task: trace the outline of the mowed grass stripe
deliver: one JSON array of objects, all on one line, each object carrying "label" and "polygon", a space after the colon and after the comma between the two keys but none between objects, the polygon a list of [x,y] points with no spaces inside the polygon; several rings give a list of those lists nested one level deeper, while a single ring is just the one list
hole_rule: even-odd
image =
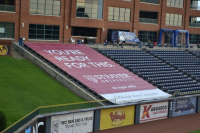
[{"label": "mowed grass stripe", "polygon": [[0,56],[0,108],[6,115],[8,123],[7,126],[9,126],[24,116],[32,111],[36,108],[40,106],[44,106],[51,105],[71,103],[80,102],[84,101],[83,99],[77,96],[63,86],[41,69],[31,62],[24,59],[17,59],[10,57],[6,57]]},{"label": "mowed grass stripe", "polygon": [[188,132],[191,133],[200,133],[200,130],[195,130],[197,131]]}]

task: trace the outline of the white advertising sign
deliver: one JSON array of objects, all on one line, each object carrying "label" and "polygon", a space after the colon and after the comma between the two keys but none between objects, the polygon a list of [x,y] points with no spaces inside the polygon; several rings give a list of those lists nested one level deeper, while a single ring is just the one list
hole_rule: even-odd
[{"label": "white advertising sign", "polygon": [[[107,99],[108,99],[113,102],[117,104],[121,104],[131,102],[135,102],[143,100],[148,100],[161,99],[170,97],[171,95],[166,93],[159,89],[156,89],[152,90],[148,90],[138,91],[124,92],[120,93],[106,94],[100,95],[102,96]],[[128,86],[123,86],[121,87],[122,89],[132,87],[134,86],[132,85]]]},{"label": "white advertising sign", "polygon": [[63,115],[52,116],[51,119],[51,133],[85,133],[92,132],[93,130],[93,125],[94,111],[91,111],[87,112],[75,113],[71,114]]},{"label": "white advertising sign", "polygon": [[151,121],[156,120],[163,119],[167,118],[168,114],[168,102],[159,102],[161,103],[157,103],[147,104],[141,105],[140,110],[140,123]]}]

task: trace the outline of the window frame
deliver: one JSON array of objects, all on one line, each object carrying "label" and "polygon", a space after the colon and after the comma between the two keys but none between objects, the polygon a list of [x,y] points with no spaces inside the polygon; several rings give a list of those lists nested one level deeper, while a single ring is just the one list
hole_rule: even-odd
[{"label": "window frame", "polygon": [[[30,14],[34,15],[38,15],[53,16],[60,16],[61,12],[61,1],[52,0],[52,4],[48,4],[48,0],[44,0],[44,3],[39,3],[41,2],[40,0],[36,0],[36,2],[31,2],[31,0],[30,1],[29,15]],[[32,8],[33,4],[37,5],[36,6],[36,8]],[[56,5],[55,2],[60,2],[59,5]],[[59,10],[53,10],[57,7],[59,7]],[[49,15],[47,12],[49,9],[51,12]],[[46,8],[49,7],[48,6],[53,8],[50,9]],[[35,10],[35,12],[31,11],[34,10]],[[54,13],[57,12],[59,13]]]},{"label": "window frame", "polygon": [[148,42],[149,39],[151,42],[157,42],[158,34],[158,32],[156,31],[138,31],[138,38],[139,38],[141,42]]},{"label": "window frame", "polygon": [[167,0],[166,3],[167,1],[166,5],[169,7],[180,8],[184,8],[184,0],[174,0],[174,2],[171,0]]},{"label": "window frame", "polygon": [[[113,21],[126,22],[130,22],[131,18],[131,9],[130,8],[126,8],[114,7],[108,7],[108,21]],[[125,12],[122,11],[123,9],[124,11]],[[128,18],[127,16],[128,14]],[[113,19],[110,19],[111,18]]]},{"label": "window frame", "polygon": [[199,43],[200,45],[200,34],[189,34],[189,43],[192,44],[198,44]]},{"label": "window frame", "polygon": [[[59,41],[60,33],[59,35],[60,31],[60,26],[58,25],[52,25],[36,24],[29,24],[29,32],[28,39],[33,40],[46,40]],[[46,36],[51,36],[51,38],[46,38]],[[46,27],[50,27],[51,25],[51,29]],[[34,31],[35,33],[35,34],[33,33]],[[36,28],[31,28],[34,27]],[[48,33],[51,32],[50,34]]]},{"label": "window frame", "polygon": [[184,15],[180,14],[166,13],[165,21],[165,25],[170,26],[175,26],[182,27],[183,21],[183,16]]},{"label": "window frame", "polygon": [[[101,6],[101,2],[103,2],[103,0],[91,0],[92,3],[87,2],[87,0],[77,0],[76,7],[76,17],[79,18],[97,19],[102,19],[103,17],[103,3]],[[78,5],[81,5],[82,3],[82,9],[83,11],[78,11],[79,7]],[[81,8],[79,9],[81,10]]]},{"label": "window frame", "polygon": [[[0,33],[0,38],[14,39],[15,37],[15,23],[9,22],[0,22],[0,26],[1,25],[4,27],[0,27],[0,28],[4,29],[4,33]],[[6,27],[8,26],[5,26],[9,24],[12,24],[13,27],[8,27],[10,26]],[[7,32],[9,28],[10,31],[10,29],[14,31],[12,32]],[[12,36],[8,37],[7,36],[8,34]]]}]

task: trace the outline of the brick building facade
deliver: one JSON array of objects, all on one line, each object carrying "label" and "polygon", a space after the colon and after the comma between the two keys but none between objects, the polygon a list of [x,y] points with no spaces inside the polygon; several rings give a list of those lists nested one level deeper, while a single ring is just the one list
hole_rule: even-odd
[{"label": "brick building facade", "polygon": [[[8,0],[2,0],[5,2],[0,4],[0,39],[7,40],[13,40],[17,41],[21,38],[24,38],[24,41],[52,41],[69,43],[70,38],[74,38],[76,41],[80,39],[89,38],[95,39],[96,43],[103,43],[104,39],[109,39],[111,30],[122,30],[135,32],[143,42],[151,38],[156,42],[158,41],[159,31],[161,28],[177,30],[175,29],[188,30],[190,34],[193,38],[190,37],[190,42],[197,43],[200,39],[200,1],[196,0],[193,4],[191,0],[175,0],[176,2],[172,0],[100,0],[41,0],[41,3],[36,0],[13,0],[13,2],[9,4]],[[86,13],[90,13],[90,11],[85,11],[91,8],[91,16],[96,16],[97,18],[90,17],[90,15],[86,15]],[[50,35],[50,33],[60,34],[58,35]],[[78,32],[77,33],[76,29],[83,29]],[[54,5],[51,8],[51,5],[52,1]],[[91,34],[86,34],[86,32],[91,32]],[[94,36],[93,36],[92,32],[96,32]],[[53,13],[55,8],[57,12]],[[14,26],[5,26],[11,24]],[[79,16],[77,12],[81,12]],[[164,42],[166,39],[163,39],[163,44]],[[82,7],[83,4],[86,7]],[[45,30],[49,28],[49,31]],[[78,9],[80,5],[80,10]],[[52,14],[47,11],[52,12]],[[45,10],[43,14],[43,10]]]}]

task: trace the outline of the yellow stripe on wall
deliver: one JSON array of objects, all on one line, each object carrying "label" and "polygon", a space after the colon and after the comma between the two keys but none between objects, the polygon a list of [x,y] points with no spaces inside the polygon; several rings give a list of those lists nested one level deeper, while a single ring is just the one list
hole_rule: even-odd
[{"label": "yellow stripe on wall", "polygon": [[113,108],[107,109],[103,109],[101,110],[100,125],[100,130],[108,129],[118,127],[129,125],[135,124],[134,123],[134,118],[135,110],[135,106],[125,106],[127,107]]}]

